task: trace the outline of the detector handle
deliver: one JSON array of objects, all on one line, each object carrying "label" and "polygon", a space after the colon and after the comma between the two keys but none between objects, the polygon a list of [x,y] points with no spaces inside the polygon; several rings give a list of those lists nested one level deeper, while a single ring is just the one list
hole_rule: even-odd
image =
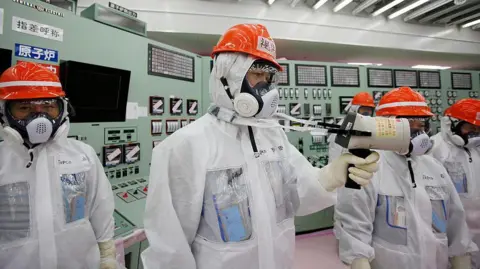
[{"label": "detector handle", "polygon": [[[350,149],[349,152],[354,155],[356,156],[364,159],[368,157],[372,152],[371,150],[367,149]],[[347,177],[345,185],[346,188],[355,189],[361,189],[361,186],[350,178],[348,175],[349,174],[348,170],[350,167],[354,167],[354,165],[353,164],[349,164],[347,170]]]}]

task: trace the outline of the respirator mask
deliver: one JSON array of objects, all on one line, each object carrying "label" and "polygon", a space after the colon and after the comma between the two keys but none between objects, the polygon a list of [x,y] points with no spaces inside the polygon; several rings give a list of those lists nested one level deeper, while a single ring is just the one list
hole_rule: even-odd
[{"label": "respirator mask", "polygon": [[455,120],[451,118],[451,130],[453,134],[452,138],[454,143],[459,146],[465,146],[469,148],[473,148],[480,147],[480,127],[473,125],[468,126],[466,132],[462,132],[462,128],[467,122],[463,121]]},{"label": "respirator mask", "polygon": [[466,146],[471,148],[475,148],[480,147],[480,133],[475,132],[471,132],[466,135],[467,139],[468,142]]},{"label": "respirator mask", "polygon": [[261,119],[267,119],[273,117],[277,109],[279,101],[279,95],[277,87],[278,77],[278,70],[268,62],[263,60],[256,60],[252,65],[245,76],[242,84],[240,93],[234,98],[234,109],[241,117],[255,117]]},{"label": "respirator mask", "polygon": [[430,126],[429,118],[413,117],[415,118],[407,118],[410,124],[410,144],[409,155],[414,156],[420,156],[426,154],[433,146],[433,141],[429,138]]},{"label": "respirator mask", "polygon": [[9,126],[18,132],[24,140],[34,145],[47,142],[56,132],[62,123],[64,108],[64,104],[62,100],[57,98],[58,99],[38,99],[7,101],[5,109],[5,115]]}]

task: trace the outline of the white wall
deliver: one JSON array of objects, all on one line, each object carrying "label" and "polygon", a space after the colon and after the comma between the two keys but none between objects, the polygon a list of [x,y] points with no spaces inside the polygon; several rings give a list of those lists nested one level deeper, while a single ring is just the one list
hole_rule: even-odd
[{"label": "white wall", "polygon": [[[114,3],[138,12],[139,19],[147,22],[148,31],[192,33],[212,34],[221,35],[229,26],[239,23],[261,23],[267,26],[271,35],[275,38],[342,44],[425,51],[466,54],[480,54],[480,32],[464,29],[417,25],[404,23],[401,19],[390,21],[384,18],[357,17],[347,14],[338,14],[331,12],[331,2],[316,11],[307,6],[299,3],[295,8],[291,8],[288,0],[277,0],[271,7],[260,1],[245,1],[239,2],[231,1],[219,2],[195,0],[114,0]],[[79,12],[95,2],[108,6],[109,0],[78,0]]]}]

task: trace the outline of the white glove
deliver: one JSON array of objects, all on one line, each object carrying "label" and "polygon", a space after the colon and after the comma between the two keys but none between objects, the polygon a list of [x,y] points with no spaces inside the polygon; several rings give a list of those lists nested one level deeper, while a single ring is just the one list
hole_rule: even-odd
[{"label": "white glove", "polygon": [[102,242],[98,242],[98,244],[100,252],[100,256],[101,260],[100,269],[117,269],[116,253],[116,249],[114,240],[108,240],[110,241]]},{"label": "white glove", "polygon": [[320,170],[322,171],[321,176],[319,180],[323,187],[329,192],[330,192],[339,187],[344,186],[347,178],[347,170],[349,163],[356,166],[348,168],[348,177],[357,183],[362,186],[369,184],[374,172],[378,171],[378,167],[377,163],[380,157],[378,153],[374,151],[366,159],[360,158],[349,153],[345,153]]},{"label": "white glove", "polygon": [[451,258],[452,269],[471,269],[471,256],[469,255],[465,255],[463,256],[456,256]]},{"label": "white glove", "polygon": [[371,269],[370,263],[369,263],[368,259],[364,258],[358,258],[354,260],[353,261],[351,265],[351,269]]}]

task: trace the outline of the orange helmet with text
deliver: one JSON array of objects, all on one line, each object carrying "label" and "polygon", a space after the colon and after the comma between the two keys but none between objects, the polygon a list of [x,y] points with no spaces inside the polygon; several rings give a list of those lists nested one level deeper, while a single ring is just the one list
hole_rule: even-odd
[{"label": "orange helmet with text", "polygon": [[380,101],[377,107],[376,116],[402,116],[425,117],[429,117],[434,116],[427,104],[424,97],[419,93],[413,90],[409,87],[401,87],[392,90],[383,96]]},{"label": "orange helmet with text", "polygon": [[30,62],[22,62],[6,70],[0,77],[0,100],[38,99],[43,98],[51,98],[64,97],[66,93],[62,90],[62,86],[57,75],[51,71],[37,64]]},{"label": "orange helmet with text", "polygon": [[217,44],[213,49],[211,56],[213,59],[218,53],[227,52],[234,52],[245,53],[257,58],[265,60],[271,63],[281,71],[283,69],[276,60],[276,46],[274,40],[272,39],[265,26],[260,24],[239,24],[228,29],[220,39]]},{"label": "orange helmet with text", "polygon": [[458,101],[447,109],[445,112],[445,116],[449,116],[459,120],[464,121],[470,123],[474,125],[480,126],[480,100],[468,98],[464,99]]}]

